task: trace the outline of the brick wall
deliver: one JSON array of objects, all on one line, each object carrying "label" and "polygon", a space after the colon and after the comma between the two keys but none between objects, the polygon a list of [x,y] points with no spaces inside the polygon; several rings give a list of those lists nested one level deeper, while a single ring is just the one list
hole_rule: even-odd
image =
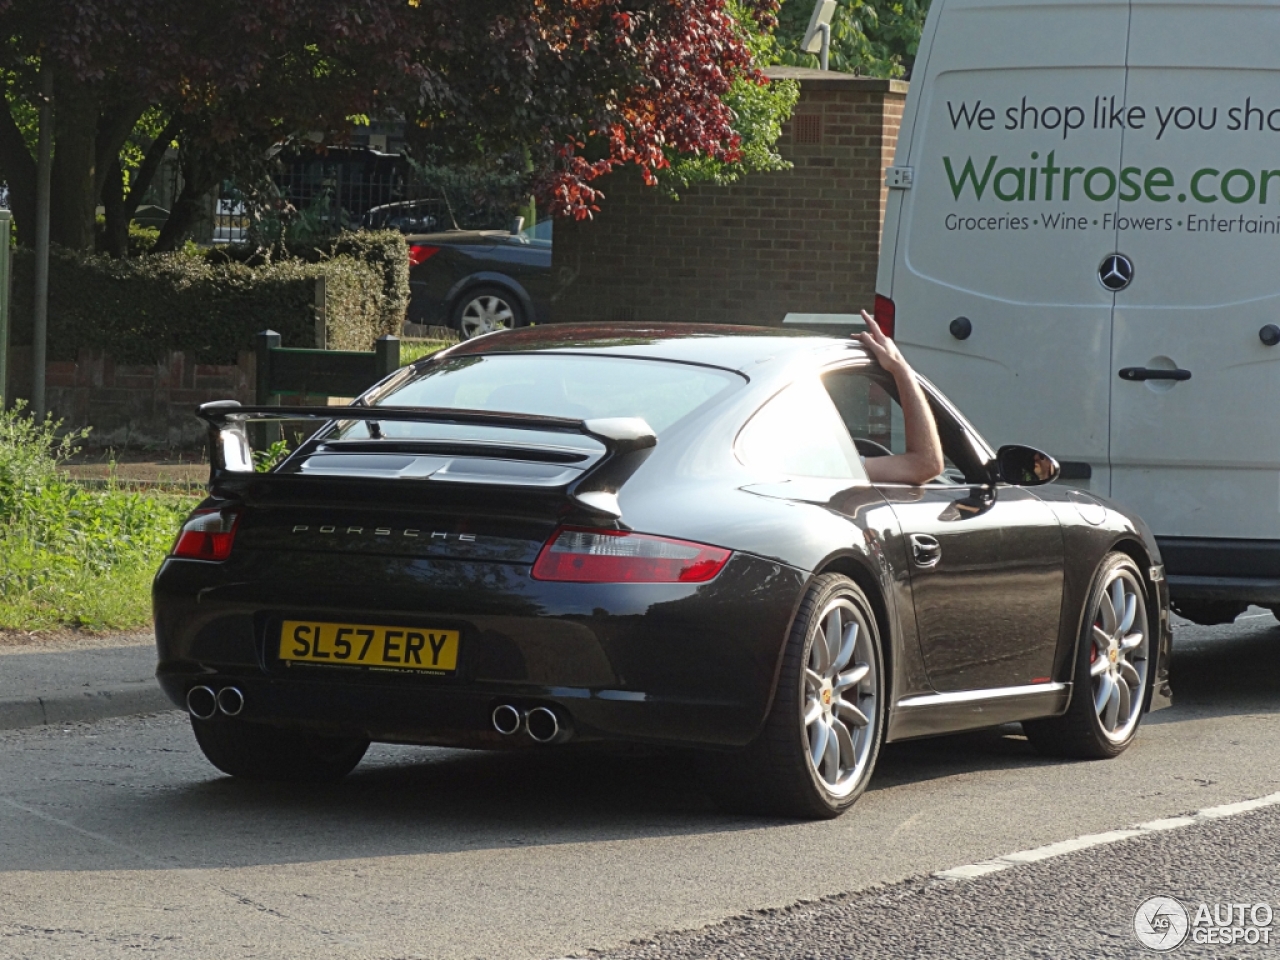
[{"label": "brick wall", "polygon": [[892,162],[907,84],[797,68],[774,68],[770,76],[798,79],[802,93],[779,142],[780,153],[795,166],[790,171],[750,176],[729,187],[701,186],[682,191],[679,202],[643,185],[635,172],[621,171],[600,182],[607,196],[594,220],[556,224],[553,271],[562,287],[552,307],[555,322],[618,320],[779,324],[786,313],[852,313],[872,304],[886,192],[882,172]]},{"label": "brick wall", "polygon": [[[46,402],[51,415],[70,428],[93,427],[88,443],[94,447],[193,448],[204,443],[206,428],[193,414],[199,404],[213,400],[234,399],[251,404],[254,386],[254,356],[243,352],[234,366],[191,363],[182,352],[170,353],[164,361],[142,365],[123,365],[102,354],[82,349],[76,361],[50,362],[46,368]],[[10,358],[10,395],[30,396],[31,347],[12,347]]]}]

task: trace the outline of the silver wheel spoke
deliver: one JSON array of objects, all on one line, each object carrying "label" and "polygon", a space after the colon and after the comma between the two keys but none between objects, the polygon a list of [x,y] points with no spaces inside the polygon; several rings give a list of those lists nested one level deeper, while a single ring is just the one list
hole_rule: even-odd
[{"label": "silver wheel spoke", "polygon": [[1143,632],[1135,632],[1124,637],[1120,644],[1120,650],[1127,652],[1133,650],[1140,646],[1145,638]]},{"label": "silver wheel spoke", "polygon": [[1138,691],[1141,685],[1141,679],[1139,674],[1135,667],[1126,661],[1122,661],[1119,666],[1119,670],[1122,680],[1136,692]]},{"label": "silver wheel spoke", "polygon": [[1129,719],[1132,705],[1132,696],[1130,688],[1128,684],[1124,682],[1117,683],[1118,697],[1118,703],[1117,722],[1123,723]]},{"label": "silver wheel spoke", "polygon": [[805,673],[806,682],[812,687],[815,692],[821,688],[824,682],[823,677],[814,670],[810,668],[806,668]]},{"label": "silver wheel spoke", "polygon": [[821,718],[810,730],[810,754],[812,763],[818,768],[825,752],[830,732],[829,728]]},{"label": "silver wheel spoke", "polygon": [[823,761],[824,775],[828,782],[834,784],[839,780],[840,770],[840,748],[836,731],[841,725],[834,724],[827,727],[827,738]]},{"label": "silver wheel spoke", "polygon": [[1125,607],[1125,586],[1123,580],[1118,577],[1110,585],[1110,595],[1113,619],[1110,630],[1113,634],[1117,631],[1120,620],[1123,616]]},{"label": "silver wheel spoke", "polygon": [[833,672],[837,672],[848,664],[852,656],[857,638],[859,625],[856,621],[851,621],[845,629],[840,649],[833,665]]},{"label": "silver wheel spoke", "polygon": [[1096,712],[1101,716],[1114,690],[1115,684],[1109,673],[1103,673],[1100,678],[1100,682],[1094,698]]},{"label": "silver wheel spoke", "polygon": [[837,693],[861,683],[870,673],[870,665],[865,663],[858,663],[850,670],[838,676],[834,684],[834,689]]},{"label": "silver wheel spoke", "polygon": [[1108,648],[1111,638],[1106,632],[1095,624],[1092,627],[1092,632],[1094,643],[1100,650],[1104,651]]},{"label": "silver wheel spoke", "polygon": [[855,745],[849,730],[841,723],[834,724],[835,739],[838,745],[838,752],[840,765],[843,769],[850,770],[857,766],[857,758]]},{"label": "silver wheel spoke", "polygon": [[823,631],[826,643],[826,659],[822,672],[828,676],[833,673],[836,667],[836,660],[840,651],[843,632],[843,626],[840,611],[837,606],[829,612],[825,620]]},{"label": "silver wheel spoke", "polygon": [[1124,608],[1124,614],[1117,631],[1118,634],[1127,634],[1131,629],[1135,620],[1137,605],[1137,596],[1134,594],[1129,594],[1125,597]]},{"label": "silver wheel spoke", "polygon": [[823,707],[821,701],[816,699],[811,701],[806,709],[804,717],[804,722],[806,727],[810,727],[819,719],[822,714]]},{"label": "silver wheel spoke", "polygon": [[1095,677],[1099,676],[1107,671],[1110,662],[1103,656],[1099,656],[1090,666],[1090,672],[1091,676]]},{"label": "silver wheel spoke", "polygon": [[1118,722],[1118,717],[1121,701],[1120,689],[1125,685],[1111,682],[1111,694],[1107,702],[1104,720],[1103,719],[1104,727],[1108,730],[1114,730]]},{"label": "silver wheel spoke", "polygon": [[836,711],[838,716],[846,720],[859,728],[866,728],[870,722],[868,717],[855,705],[847,701],[842,700],[837,704]]}]

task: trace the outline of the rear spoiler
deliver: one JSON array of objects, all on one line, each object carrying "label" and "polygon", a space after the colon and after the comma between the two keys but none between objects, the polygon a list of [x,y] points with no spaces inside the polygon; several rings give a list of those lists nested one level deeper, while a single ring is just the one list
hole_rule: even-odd
[{"label": "rear spoiler", "polygon": [[242,406],[238,401],[229,400],[206,403],[197,408],[197,416],[209,425],[210,488],[223,481],[250,477],[255,471],[246,429],[247,423],[277,421],[374,421],[455,424],[577,434],[593,438],[606,448],[606,456],[567,487],[568,496],[582,506],[616,520],[622,517],[616,494],[623,484],[647,458],[658,442],[654,431],[643,418],[605,418],[585,420],[525,414],[460,409],[383,406],[309,407]]}]

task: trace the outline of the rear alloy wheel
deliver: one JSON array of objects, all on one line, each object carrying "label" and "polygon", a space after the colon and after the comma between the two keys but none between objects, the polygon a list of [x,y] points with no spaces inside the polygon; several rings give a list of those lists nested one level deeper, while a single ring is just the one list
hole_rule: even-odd
[{"label": "rear alloy wheel", "polygon": [[1023,727],[1033,745],[1045,754],[1080,758],[1110,758],[1118,755],[1135,739],[1151,676],[1152,642],[1146,590],[1136,565],[1124,554],[1112,554],[1105,558],[1095,577],[1079,643],[1072,695],[1067,713],[1060,717],[1024,722]]},{"label": "rear alloy wheel", "polygon": [[467,291],[459,302],[454,313],[454,324],[463,340],[500,330],[510,329],[523,325],[523,313],[513,294],[498,287],[483,286]]},{"label": "rear alloy wheel", "polygon": [[360,738],[323,736],[310,732],[221,718],[206,720],[191,718],[195,738],[206,758],[221,771],[235,777],[250,780],[306,783],[337,782],[346,776],[362,760],[370,741]]},{"label": "rear alloy wheel", "polygon": [[772,711],[761,735],[740,760],[749,779],[746,789],[754,808],[779,815],[821,819],[837,817],[852,805],[865,789],[874,768],[883,735],[885,700],[883,659],[876,621],[864,593],[854,582],[839,574],[816,577],[800,607],[789,638]]}]

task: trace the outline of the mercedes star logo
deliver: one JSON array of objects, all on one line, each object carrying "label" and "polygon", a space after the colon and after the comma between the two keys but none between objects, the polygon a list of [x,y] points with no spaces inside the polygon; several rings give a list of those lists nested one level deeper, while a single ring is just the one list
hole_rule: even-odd
[{"label": "mercedes star logo", "polygon": [[1098,268],[1099,279],[1103,287],[1112,292],[1117,292],[1127,287],[1132,280],[1134,272],[1133,264],[1127,256],[1118,253],[1106,256]]}]

